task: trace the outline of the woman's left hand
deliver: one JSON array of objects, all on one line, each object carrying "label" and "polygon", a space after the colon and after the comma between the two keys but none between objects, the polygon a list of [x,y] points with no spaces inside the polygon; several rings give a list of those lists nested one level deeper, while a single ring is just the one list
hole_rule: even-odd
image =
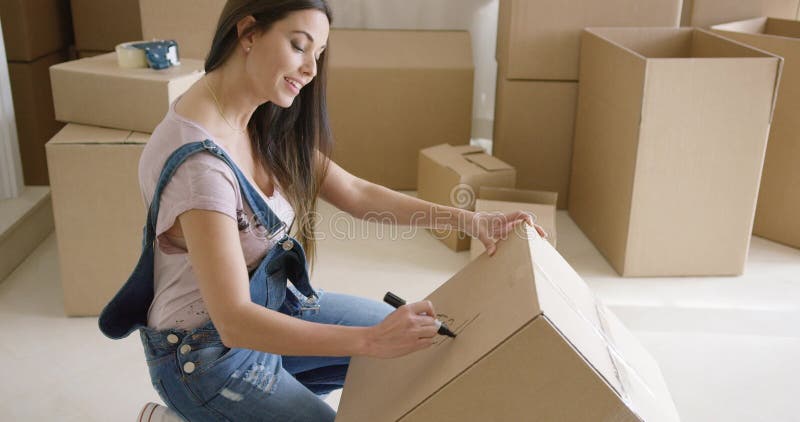
[{"label": "woman's left hand", "polygon": [[489,256],[493,256],[496,250],[496,241],[505,239],[508,234],[518,222],[523,221],[535,227],[540,236],[546,239],[548,235],[542,227],[535,224],[532,215],[523,211],[517,211],[509,213],[489,212],[479,212],[473,213],[471,221],[467,223],[467,227],[464,230],[467,234],[480,240],[487,251]]}]

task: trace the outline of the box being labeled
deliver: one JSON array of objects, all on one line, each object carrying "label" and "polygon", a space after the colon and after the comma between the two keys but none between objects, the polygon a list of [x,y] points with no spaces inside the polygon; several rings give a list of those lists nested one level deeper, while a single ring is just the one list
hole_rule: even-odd
[{"label": "box being labeled", "polygon": [[612,313],[596,299],[586,284],[549,243],[540,238],[532,227],[517,225],[517,235],[499,243],[494,257],[484,255],[469,264],[428,297],[435,305],[438,317],[446,322],[458,335],[452,339],[439,336],[432,347],[397,359],[352,358],[337,416],[338,422],[359,421],[454,421],[678,421],[678,415],[657,363]]},{"label": "box being labeled", "polygon": [[49,185],[45,149],[45,144],[65,125],[55,120],[50,80],[49,67],[67,60],[67,51],[65,50],[44,56],[32,62],[8,62],[8,68],[16,121],[19,145],[25,181],[25,185]]},{"label": "box being labeled", "polygon": [[64,299],[65,313],[71,316],[97,316],[102,308],[118,290],[136,263],[141,247],[141,227],[147,215],[138,185],[138,160],[150,135],[134,132],[68,124],[46,145]]},{"label": "box being labeled", "polygon": [[472,119],[473,67],[469,33],[460,31],[332,30],[329,41],[334,47],[329,61],[328,102],[332,130],[336,140],[332,158],[344,168],[359,177],[396,189],[417,189],[417,155],[420,149],[442,143],[457,144],[469,143]]},{"label": "box being labeled", "polygon": [[559,208],[564,209],[567,205],[578,82],[549,81],[505,80],[502,69],[498,73],[495,109],[493,155],[513,165],[517,171],[517,187],[526,189],[556,191],[559,195]]},{"label": "box being labeled", "polygon": [[682,0],[606,0],[601,2],[590,0],[561,0],[557,2],[545,0],[500,0],[496,54],[498,65],[505,70],[507,79],[550,80],[576,80],[578,76],[579,43],[581,30],[586,26],[679,26]]},{"label": "box being labeled", "polygon": [[[557,192],[534,191],[503,188],[481,187],[475,205],[475,212],[500,213],[506,213],[518,211],[523,211],[533,214],[536,224],[542,227],[548,235],[547,239],[555,248],[557,244],[556,219],[556,208],[558,196]],[[472,237],[470,247],[470,258],[474,259],[481,255],[485,250],[482,242]]]},{"label": "box being labeled", "polygon": [[800,247],[800,200],[800,126],[800,54],[800,22],[796,21],[761,17],[749,20],[719,25],[712,27],[714,31],[724,36],[770,52],[784,58],[784,65],[777,102],[767,147],[754,224],[754,234],[795,247]]},{"label": "box being labeled", "polygon": [[[141,29],[144,39],[172,39],[178,42],[180,56],[188,58],[205,59],[210,49],[219,18],[226,3],[226,0],[139,0],[139,5],[141,16]],[[230,2],[232,8],[238,2]]]},{"label": "box being labeled", "polygon": [[60,121],[150,133],[165,116],[171,103],[203,75],[203,63],[199,60],[181,59],[181,65],[162,70],[155,70],[147,68],[119,68],[115,52],[102,55],[68,62],[53,66],[50,70],[56,119]]},{"label": "box being labeled", "polygon": [[[468,210],[474,210],[476,194],[481,186],[498,187],[514,187],[516,176],[514,168],[498,159],[485,153],[480,147],[466,145],[460,146],[442,144],[419,151],[418,174],[419,184],[417,197],[431,202]],[[470,246],[470,238],[465,233],[454,230],[432,230],[433,235],[444,242],[449,248],[455,251],[467,250]],[[449,216],[438,216],[449,221]]]},{"label": "box being labeled", "polygon": [[742,274],[751,236],[757,194],[782,63],[781,58],[700,29],[638,28],[589,28],[583,34],[580,82],[569,205],[570,216],[622,276],[676,276],[733,275]]},{"label": "box being labeled", "polygon": [[703,27],[745,19],[749,19],[761,16],[768,16],[787,19],[795,19],[800,5],[800,0],[684,0],[681,21],[681,26]]}]

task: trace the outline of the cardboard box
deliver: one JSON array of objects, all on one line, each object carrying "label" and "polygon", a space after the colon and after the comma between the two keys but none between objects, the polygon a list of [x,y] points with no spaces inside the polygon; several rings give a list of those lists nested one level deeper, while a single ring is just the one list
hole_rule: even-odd
[{"label": "cardboard box", "polygon": [[149,135],[133,132],[69,124],[46,145],[49,167],[65,312],[68,316],[96,316],[122,285],[137,262],[141,248],[142,227],[147,216],[138,184],[138,161]]},{"label": "cardboard box", "polygon": [[93,57],[100,55],[111,53],[113,51],[101,51],[87,50],[83,50],[81,51],[77,51],[76,54],[78,59]]},{"label": "cardboard box", "polygon": [[70,22],[69,5],[68,0],[0,0],[0,17],[7,60],[29,62],[46,55],[66,49],[70,43],[72,30]]},{"label": "cardboard box", "polygon": [[142,32],[145,39],[157,38],[162,39],[172,39],[178,42],[180,57],[204,60],[209,52],[221,13],[226,2],[225,0],[139,0],[141,17]]},{"label": "cardboard box", "polygon": [[474,69],[469,34],[461,31],[332,30],[330,40],[333,49],[329,63],[327,100],[333,134],[336,140],[332,158],[345,169],[357,176],[391,188],[412,190],[417,188],[417,155],[420,149],[443,143],[455,145],[469,143],[471,130]]},{"label": "cardboard box", "polygon": [[754,234],[795,247],[800,247],[800,221],[797,217],[800,213],[800,164],[800,114],[800,22],[796,21],[761,17],[755,19],[714,26],[714,31],[724,36],[770,52],[784,58],[784,65],[779,92],[767,148],[754,223]]},{"label": "cardboard box", "polygon": [[761,16],[768,16],[777,18],[796,19],[800,5],[800,0],[684,0],[684,4],[681,19],[681,26],[708,27],[712,25],[753,18]]},{"label": "cardboard box", "polygon": [[[548,235],[547,239],[555,248],[557,244],[556,213],[558,194],[554,192],[523,190],[504,188],[480,187],[475,204],[475,212],[500,213],[515,212],[520,210],[532,213],[535,217],[535,223],[541,226]],[[472,237],[470,247],[470,259],[474,260],[484,252],[485,248],[480,240]]]},{"label": "cardboard box", "polygon": [[577,82],[506,80],[501,69],[498,73],[496,94],[493,145],[493,155],[514,166],[518,172],[517,187],[527,189],[553,191],[558,192],[558,208],[565,209],[567,204],[578,86]]},{"label": "cardboard box", "polygon": [[[467,145],[457,146],[442,144],[419,151],[419,185],[417,195],[421,199],[443,205],[474,211],[476,194],[482,186],[495,187],[515,187],[516,172],[513,167],[486,153],[479,147]],[[449,230],[431,230],[432,234],[455,252],[470,249],[470,239],[464,232]],[[448,216],[442,216],[445,220]]]},{"label": "cardboard box", "polygon": [[53,105],[49,71],[49,67],[67,60],[67,54],[66,49],[58,52],[44,56],[32,62],[9,62],[8,66],[20,152],[23,169],[24,181],[26,185],[48,185],[49,181],[45,151],[45,143],[63,127],[63,123],[57,122],[55,118]]},{"label": "cardboard box", "polygon": [[458,334],[456,338],[439,337],[433,347],[395,359],[352,358],[337,415],[337,422],[362,421],[454,421],[675,421],[679,418],[657,363],[608,308],[598,301],[585,283],[548,242],[541,239],[532,227],[525,227],[524,231],[499,244],[495,257],[482,256],[469,264],[426,298],[434,303],[438,316]]},{"label": "cardboard box", "polygon": [[117,64],[116,53],[109,53],[104,55],[72,61],[54,66],[50,69],[56,117],[59,121],[83,124],[150,133],[167,113],[170,103],[184,92],[203,75],[203,64],[200,60],[182,59],[181,65],[163,70],[155,70],[147,68],[120,68]]},{"label": "cardboard box", "polygon": [[569,205],[570,216],[622,276],[680,276],[735,275],[742,274],[750,241],[757,195],[782,62],[778,57],[700,29],[636,28],[587,28],[582,39],[581,72]]},{"label": "cardboard box", "polygon": [[[116,45],[125,42],[142,40],[142,27],[139,8],[139,0],[71,0],[71,6],[75,37],[75,45],[78,50],[113,51]],[[180,16],[172,16],[171,19],[178,19]]]},{"label": "cardboard box", "polygon": [[505,70],[507,79],[556,80],[576,80],[578,76],[579,44],[581,29],[591,26],[679,26],[682,0],[608,0],[601,2],[590,0],[561,0],[557,2],[542,0],[500,0],[496,55],[498,65]]}]

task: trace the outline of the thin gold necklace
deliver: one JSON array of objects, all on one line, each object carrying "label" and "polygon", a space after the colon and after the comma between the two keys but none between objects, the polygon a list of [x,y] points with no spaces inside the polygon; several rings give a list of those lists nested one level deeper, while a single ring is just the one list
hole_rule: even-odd
[{"label": "thin gold necklace", "polygon": [[222,108],[217,98],[209,84],[207,77],[203,77],[205,85],[212,97],[216,105],[218,113],[228,126],[232,129],[238,134],[242,134],[247,131],[247,127],[240,129],[234,126],[225,116]]}]

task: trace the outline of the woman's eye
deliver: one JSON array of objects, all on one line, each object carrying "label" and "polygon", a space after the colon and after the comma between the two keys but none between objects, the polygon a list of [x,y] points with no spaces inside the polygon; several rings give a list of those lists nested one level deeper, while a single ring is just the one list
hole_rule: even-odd
[{"label": "woman's eye", "polygon": [[299,46],[295,44],[292,44],[292,47],[296,50],[302,53],[306,52]]}]

